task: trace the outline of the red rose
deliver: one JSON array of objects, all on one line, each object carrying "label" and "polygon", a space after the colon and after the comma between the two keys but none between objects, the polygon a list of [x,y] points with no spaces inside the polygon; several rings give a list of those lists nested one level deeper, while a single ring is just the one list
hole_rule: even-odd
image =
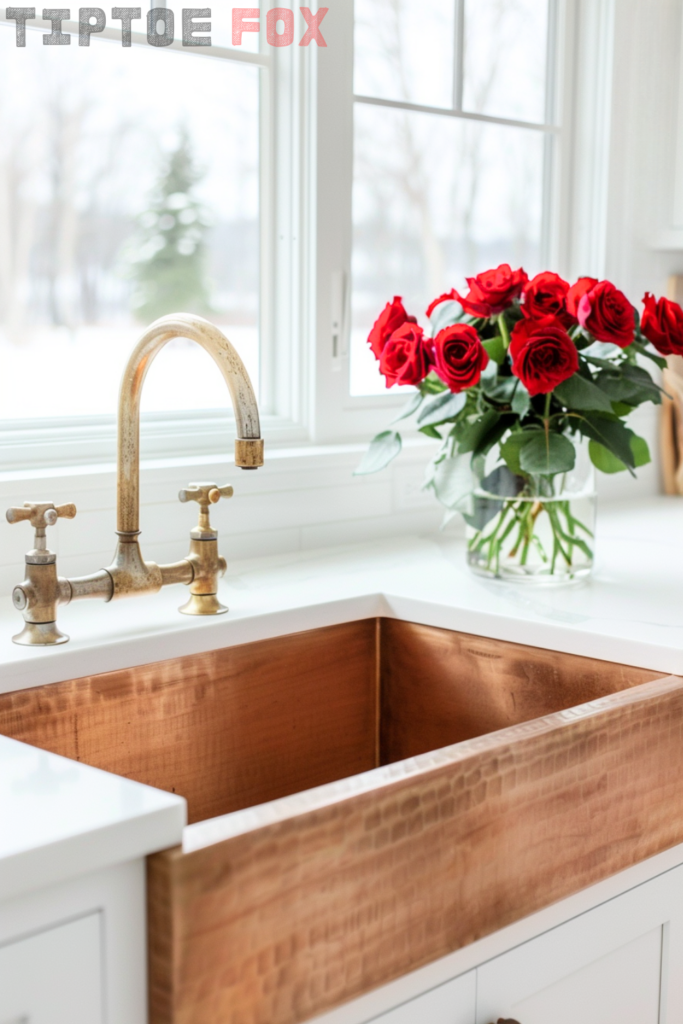
[{"label": "red rose", "polygon": [[514,300],[520,296],[522,289],[529,279],[526,273],[522,268],[513,271],[508,264],[502,264],[496,269],[489,270],[474,277],[466,279],[470,289],[467,297],[461,297],[456,291],[456,296],[466,313],[473,316],[487,318],[498,314],[510,306]]},{"label": "red rose", "polygon": [[509,350],[514,374],[522,381],[531,396],[548,393],[578,370],[579,366],[577,349],[559,319],[554,317],[546,317],[538,320],[524,319],[518,322],[512,332]]},{"label": "red rose", "polygon": [[457,324],[445,328],[438,333],[434,340],[434,359],[436,371],[443,382],[455,393],[471,387],[479,382],[482,370],[488,365],[489,357],[481,342],[475,329],[471,325]]},{"label": "red rose", "polygon": [[584,277],[579,279],[569,290],[567,294],[566,307],[569,314],[576,319],[578,319],[578,306],[580,301],[586,293],[598,284],[598,280],[591,277]]},{"label": "red rose", "polygon": [[584,294],[578,305],[578,322],[599,341],[614,343],[623,349],[634,341],[635,329],[635,321],[634,308],[624,294],[608,281],[602,281]]},{"label": "red rose", "polygon": [[380,372],[385,376],[387,389],[395,384],[408,385],[417,385],[426,377],[430,370],[431,364],[429,348],[424,339],[422,328],[411,322],[406,322],[390,336],[383,348],[379,362]]},{"label": "red rose", "polygon": [[388,303],[385,308],[375,322],[367,340],[376,359],[379,359],[386,344],[391,335],[406,322],[416,323],[416,317],[409,317],[406,312],[401,297],[395,296],[392,302]]},{"label": "red rose", "polygon": [[451,289],[450,292],[443,294],[431,302],[426,312],[426,316],[429,318],[436,307],[444,301],[458,301],[458,295],[455,289]]},{"label": "red rose", "polygon": [[565,326],[570,326],[573,322],[571,317],[567,314],[566,300],[570,285],[556,274],[549,272],[541,272],[524,286],[522,311],[525,317],[537,319],[549,315],[557,316]]},{"label": "red rose", "polygon": [[683,355],[683,310],[680,305],[664,297],[656,301],[652,294],[646,293],[643,299],[644,309],[641,321],[641,328],[644,335],[662,355]]}]

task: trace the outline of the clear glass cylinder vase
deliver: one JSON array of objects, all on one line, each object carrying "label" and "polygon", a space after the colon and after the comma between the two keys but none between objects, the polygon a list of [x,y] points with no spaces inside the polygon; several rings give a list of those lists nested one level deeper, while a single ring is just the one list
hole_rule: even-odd
[{"label": "clear glass cylinder vase", "polygon": [[501,462],[497,447],[475,475],[471,507],[467,519],[467,557],[470,568],[479,575],[531,584],[546,585],[569,583],[587,577],[593,567],[596,506],[594,472],[586,443],[576,444],[577,454],[575,468],[570,472],[551,476],[515,475]]}]

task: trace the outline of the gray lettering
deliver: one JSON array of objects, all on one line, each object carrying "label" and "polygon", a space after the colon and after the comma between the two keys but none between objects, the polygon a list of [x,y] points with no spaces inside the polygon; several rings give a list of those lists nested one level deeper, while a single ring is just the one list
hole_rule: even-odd
[{"label": "gray lettering", "polygon": [[70,45],[71,41],[71,36],[61,32],[61,27],[62,21],[70,19],[70,9],[43,9],[42,16],[42,20],[49,20],[52,25],[52,32],[43,36],[43,45]]},{"label": "gray lettering", "polygon": [[207,33],[211,33],[211,22],[209,21],[194,24],[196,18],[211,18],[211,9],[207,8],[205,9],[183,9],[182,14],[183,36],[182,40],[183,46],[211,46],[211,36],[196,37],[195,33],[200,32]]},{"label": "gray lettering", "polygon": [[16,47],[25,47],[26,43],[26,21],[35,19],[35,8],[23,7],[25,8],[7,8],[5,14],[7,20],[16,20]]},{"label": "gray lettering", "polygon": [[[104,11],[99,8],[81,8],[79,11],[79,46],[90,46],[90,35],[94,33],[98,33],[103,31],[106,25],[106,19]],[[92,18],[96,20],[92,24]]]},{"label": "gray lettering", "polygon": [[132,43],[132,35],[131,26],[132,20],[137,20],[141,18],[141,8],[122,8],[116,7],[112,9],[112,19],[122,21],[122,47],[131,47]]},{"label": "gray lettering", "polygon": [[[168,8],[157,7],[150,10],[147,15],[147,39],[149,44],[154,46],[161,47],[170,45],[173,41],[174,37],[174,18],[173,11]],[[160,21],[163,25],[163,33],[158,33],[158,24]]]}]

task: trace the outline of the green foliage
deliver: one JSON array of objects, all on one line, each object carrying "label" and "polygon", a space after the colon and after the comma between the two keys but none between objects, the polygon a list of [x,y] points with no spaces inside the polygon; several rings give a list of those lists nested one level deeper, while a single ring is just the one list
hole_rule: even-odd
[{"label": "green foliage", "polygon": [[482,343],[490,358],[498,365],[502,365],[505,360],[507,350],[503,341],[500,335],[496,335],[494,338],[485,340]]},{"label": "green foliage", "polygon": [[575,447],[569,439],[563,435],[549,431],[535,430],[528,433],[528,438],[520,448],[519,457],[521,469],[524,473],[535,475],[549,475],[568,472],[574,468],[576,457]]},{"label": "green foliage", "polygon": [[433,398],[425,404],[417,418],[417,422],[420,427],[434,426],[456,418],[466,405],[466,395],[462,392],[454,394],[448,391]]},{"label": "green foliage", "polygon": [[135,250],[130,257],[131,275],[135,282],[133,301],[135,315],[144,322],[178,311],[206,314],[211,311],[206,266],[206,243],[207,221],[201,206],[193,192],[201,177],[193,162],[189,134],[182,130],[176,148],[168,155],[166,166],[157,185],[148,210],[140,218],[140,231]]},{"label": "green foliage", "polygon": [[590,379],[587,378],[576,372],[572,377],[558,385],[554,391],[555,396],[563,405],[572,410],[589,410],[613,413],[611,401],[607,394]]},{"label": "green foliage", "polygon": [[635,467],[635,458],[630,443],[632,432],[615,416],[611,418],[604,416],[586,414],[578,420],[578,429],[583,435],[591,440],[596,441],[624,464],[631,472]]},{"label": "green foliage", "polygon": [[400,452],[402,448],[401,436],[395,431],[389,430],[379,433],[372,441],[368,450],[364,455],[360,463],[354,472],[354,475],[364,475],[376,472],[386,467]]},{"label": "green foliage", "polygon": [[[629,467],[604,446],[592,439],[589,443],[589,452],[591,460],[597,469],[606,474],[611,474],[626,471]],[[636,468],[647,464],[652,460],[646,440],[636,435],[632,432],[628,432],[631,434],[630,441],[630,446]]]}]

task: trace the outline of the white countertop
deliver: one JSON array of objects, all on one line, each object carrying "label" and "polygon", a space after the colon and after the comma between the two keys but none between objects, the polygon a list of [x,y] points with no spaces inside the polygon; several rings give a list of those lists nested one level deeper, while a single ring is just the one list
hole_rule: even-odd
[{"label": "white countertop", "polygon": [[5,737],[0,737],[0,901],[45,886],[175,845],[180,842],[186,819],[186,804],[183,798],[161,791],[38,749]]},{"label": "white countertop", "polygon": [[0,603],[0,692],[94,674],[375,615],[392,616],[426,624],[683,675],[683,542],[683,499],[661,497],[621,507],[610,507],[599,511],[595,574],[586,582],[564,587],[544,588],[490,581],[472,575],[465,565],[464,542],[445,537],[392,539],[358,546],[299,553],[231,564],[219,594],[231,612],[221,617],[194,618],[177,614],[186,590],[178,585],[153,596],[110,603],[84,601],[59,609],[59,625],[73,639],[66,645],[48,649],[19,647],[10,641],[23,623],[7,598]]}]

